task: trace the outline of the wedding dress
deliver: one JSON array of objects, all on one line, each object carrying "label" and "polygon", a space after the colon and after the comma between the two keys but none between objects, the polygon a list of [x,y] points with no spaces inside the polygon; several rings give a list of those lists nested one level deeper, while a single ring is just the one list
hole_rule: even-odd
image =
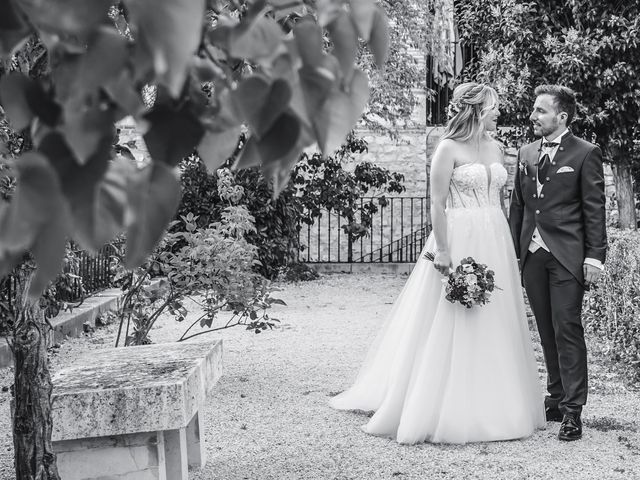
[{"label": "wedding dress", "polygon": [[488,304],[468,309],[458,303],[453,304],[445,299],[443,277],[423,255],[436,250],[435,238],[431,233],[421,255],[370,350],[352,387],[331,399],[330,404],[336,409],[376,411],[363,428],[366,433],[395,438],[398,442],[410,444],[426,441],[436,443],[461,443],[525,438],[545,424],[542,386],[539,379],[526,316],[517,261],[507,222],[500,206],[500,191],[507,178],[507,172],[499,162],[489,165],[471,162],[453,170],[447,205],[447,220],[449,251],[455,268],[462,258],[470,256],[495,271],[495,284],[503,290],[493,290]]}]

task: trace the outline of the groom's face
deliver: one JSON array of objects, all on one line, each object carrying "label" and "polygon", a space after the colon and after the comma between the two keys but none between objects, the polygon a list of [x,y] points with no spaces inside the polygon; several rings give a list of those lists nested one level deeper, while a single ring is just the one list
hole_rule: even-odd
[{"label": "groom's face", "polygon": [[554,96],[547,94],[542,94],[537,97],[534,104],[533,110],[530,116],[534,133],[538,137],[548,137],[554,133],[558,133],[566,128],[566,113],[557,111]]}]

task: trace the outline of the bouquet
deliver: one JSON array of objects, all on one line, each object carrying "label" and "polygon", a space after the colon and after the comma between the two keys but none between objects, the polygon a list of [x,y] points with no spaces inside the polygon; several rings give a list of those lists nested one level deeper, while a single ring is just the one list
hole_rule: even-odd
[{"label": "bouquet", "polygon": [[[470,308],[475,305],[484,305],[488,303],[491,292],[495,289],[501,289],[494,283],[494,272],[485,265],[477,262],[471,257],[467,257],[462,259],[459,265],[449,274],[446,285],[446,299],[452,303],[458,302],[467,308]],[[424,255],[427,260],[434,262],[435,257],[434,253],[428,252]]]}]

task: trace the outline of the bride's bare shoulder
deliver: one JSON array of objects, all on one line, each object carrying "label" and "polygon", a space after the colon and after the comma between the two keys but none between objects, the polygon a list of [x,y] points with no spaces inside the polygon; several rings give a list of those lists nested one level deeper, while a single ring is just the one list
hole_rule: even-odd
[{"label": "bride's bare shoulder", "polygon": [[437,146],[436,151],[443,153],[451,153],[459,151],[463,145],[461,142],[448,138],[440,140]]}]

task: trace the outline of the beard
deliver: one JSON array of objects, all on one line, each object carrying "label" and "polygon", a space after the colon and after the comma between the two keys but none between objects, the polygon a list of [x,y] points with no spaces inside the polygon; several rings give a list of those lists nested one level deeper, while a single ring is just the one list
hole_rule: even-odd
[{"label": "beard", "polygon": [[540,125],[538,127],[539,130],[537,132],[534,128],[534,135],[541,137],[546,137],[557,130],[559,126],[559,122],[557,118],[553,118],[551,125],[546,126]]}]

